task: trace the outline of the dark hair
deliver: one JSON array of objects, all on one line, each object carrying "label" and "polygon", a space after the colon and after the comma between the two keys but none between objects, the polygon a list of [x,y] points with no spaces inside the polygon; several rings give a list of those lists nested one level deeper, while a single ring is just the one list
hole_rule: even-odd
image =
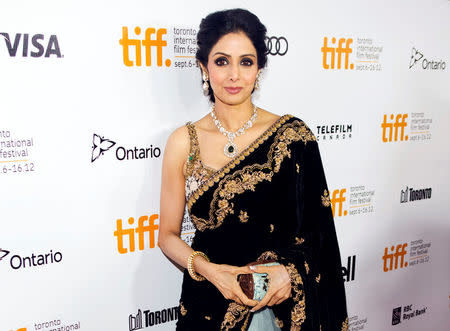
[{"label": "dark hair", "polygon": [[[201,21],[200,28],[197,34],[197,42],[198,48],[196,54],[196,59],[206,67],[208,62],[208,57],[211,50],[221,37],[232,32],[244,32],[251,41],[257,52],[257,63],[259,69],[264,68],[267,62],[267,47],[265,42],[267,29],[260,21],[257,16],[245,9],[231,9],[212,13],[207,16]],[[209,98],[211,102],[215,101],[214,95],[211,86],[209,86]]]}]

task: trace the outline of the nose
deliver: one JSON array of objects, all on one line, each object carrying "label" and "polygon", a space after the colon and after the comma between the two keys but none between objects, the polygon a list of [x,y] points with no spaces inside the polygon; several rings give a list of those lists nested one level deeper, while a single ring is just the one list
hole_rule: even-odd
[{"label": "nose", "polygon": [[233,82],[235,82],[239,80],[239,76],[240,74],[239,70],[239,66],[238,64],[236,65],[231,65],[230,68],[230,80]]}]

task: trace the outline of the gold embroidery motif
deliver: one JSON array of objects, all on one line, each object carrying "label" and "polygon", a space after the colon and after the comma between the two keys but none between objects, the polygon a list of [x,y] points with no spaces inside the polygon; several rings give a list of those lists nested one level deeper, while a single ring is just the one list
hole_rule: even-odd
[{"label": "gold embroidery motif", "polygon": [[275,318],[275,322],[276,324],[280,329],[283,328],[284,323],[283,322],[283,321],[277,318]]},{"label": "gold embroidery motif", "polygon": [[342,324],[342,326],[341,331],[348,331],[348,317],[347,317]]},{"label": "gold embroidery motif", "polygon": [[257,261],[272,260],[276,260],[278,259],[278,255],[274,252],[272,251],[265,251],[267,252],[263,252],[258,258]]},{"label": "gold embroidery motif", "polygon": [[299,245],[303,243],[305,240],[306,239],[302,238],[295,237],[296,243],[295,241],[295,245]]},{"label": "gold embroidery motif", "polygon": [[270,232],[271,234],[274,230],[274,225],[272,224],[270,224]]},{"label": "gold embroidery motif", "polygon": [[180,302],[180,312],[182,316],[185,316],[187,313],[187,311],[184,306],[182,302]]},{"label": "gold embroidery motif", "polygon": [[292,322],[291,327],[291,331],[300,331],[302,325],[306,318],[305,307],[305,296],[303,292],[303,282],[301,276],[293,264],[289,263],[286,267],[288,273],[291,280],[292,289],[293,293],[293,299],[295,304],[291,312],[291,318]]},{"label": "gold embroidery motif", "polygon": [[322,205],[326,207],[329,207],[331,203],[328,191],[326,190],[324,190],[324,194],[325,195],[321,196],[322,201]]},{"label": "gold embroidery motif", "polygon": [[321,276],[319,273],[318,276],[316,276],[315,280],[318,284],[320,281]]},{"label": "gold embroidery motif", "polygon": [[307,274],[309,274],[309,269],[310,271],[308,263],[305,261],[304,263],[305,269]]},{"label": "gold embroidery motif", "polygon": [[288,149],[288,145],[295,141],[303,141],[305,144],[309,141],[315,141],[316,139],[310,129],[303,123],[299,128],[288,127],[282,134],[279,138],[279,141],[275,149],[275,154],[274,159],[275,161],[274,172],[278,172],[280,168],[281,163],[286,156],[290,158],[291,156],[290,150]]},{"label": "gold embroidery motif", "polygon": [[246,172],[242,173],[241,178],[237,178],[234,180],[227,181],[221,190],[218,191],[221,198],[218,202],[218,207],[219,207],[215,213],[217,219],[217,223],[216,227],[220,225],[228,214],[234,214],[233,207],[234,207],[233,203],[228,203],[230,199],[234,198],[235,194],[240,194],[248,190],[254,191],[256,185],[264,180],[272,181],[271,180],[273,173],[266,174],[262,171],[256,171],[252,173]]},{"label": "gold embroidery motif", "polygon": [[236,325],[236,323],[240,321],[244,318],[246,313],[249,312],[249,308],[245,306],[235,303],[237,302],[233,302],[231,303],[230,303],[221,326],[221,330],[225,330],[226,331],[232,328]]},{"label": "gold embroidery motif", "polygon": [[247,222],[249,218],[249,217],[246,211],[242,211],[241,209],[239,216],[240,221],[243,223],[247,223]]},{"label": "gold embroidery motif", "polygon": [[296,162],[296,170],[298,174],[300,172],[300,168],[298,164]]},{"label": "gold embroidery motif", "polygon": [[211,320],[211,317],[206,315],[206,316],[203,317],[207,320]]},{"label": "gold embroidery motif", "polygon": [[185,193],[187,202],[199,188],[212,176],[215,170],[204,166],[200,159],[200,153],[198,140],[196,130],[194,126],[191,122],[187,122],[186,126],[188,130],[190,143],[190,152],[188,157],[186,161],[186,167],[184,175],[185,177]]},{"label": "gold embroidery motif", "polygon": [[200,231],[208,229],[214,229],[220,226],[228,215],[234,214],[234,207],[233,203],[229,201],[237,195],[249,190],[254,191],[257,184],[263,181],[271,181],[274,174],[280,170],[281,164],[284,158],[291,155],[288,145],[295,141],[302,141],[305,143],[316,139],[308,127],[301,121],[296,120],[291,123],[286,124],[284,129],[279,131],[272,144],[267,155],[267,161],[263,164],[255,164],[247,166],[240,170],[228,175],[229,171],[243,160],[284,123],[292,115],[285,115],[276,122],[256,141],[246,149],[227,165],[212,175],[189,199],[187,205],[190,213],[192,205],[196,202],[199,197],[223,177],[225,177],[214,191],[213,198],[210,204],[209,215],[209,219],[204,219],[197,217],[191,217],[193,222]]}]

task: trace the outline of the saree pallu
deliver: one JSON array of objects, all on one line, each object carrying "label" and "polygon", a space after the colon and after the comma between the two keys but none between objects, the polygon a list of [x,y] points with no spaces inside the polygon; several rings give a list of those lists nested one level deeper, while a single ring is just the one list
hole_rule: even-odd
[{"label": "saree pallu", "polygon": [[[278,327],[282,330],[325,331],[344,331],[348,329],[348,323],[345,290],[341,270],[341,261],[329,194],[318,146],[315,136],[303,121],[291,115],[283,115],[257,139],[222,168],[216,171],[210,169],[204,173],[201,181],[189,192],[187,200],[187,212],[197,230],[191,248],[204,252],[214,263],[242,266],[259,259],[275,259],[286,267],[291,280],[291,297],[280,304],[271,307]],[[208,281],[196,282],[185,269],[180,300],[180,312],[176,330],[248,330],[253,316],[248,307],[227,299]],[[200,161],[198,143],[191,140],[190,169],[195,169],[195,161]],[[191,128],[190,134],[195,135],[195,130]]]}]

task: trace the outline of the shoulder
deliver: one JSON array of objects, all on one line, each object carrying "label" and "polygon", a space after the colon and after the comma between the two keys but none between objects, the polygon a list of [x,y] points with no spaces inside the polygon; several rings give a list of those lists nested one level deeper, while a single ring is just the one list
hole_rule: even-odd
[{"label": "shoulder", "polygon": [[282,124],[280,128],[286,135],[290,136],[292,141],[300,141],[305,143],[310,142],[317,142],[316,137],[313,132],[307,124],[301,119],[293,115],[289,114],[286,114],[281,117]]},{"label": "shoulder", "polygon": [[188,128],[187,123],[178,127],[171,132],[167,140],[165,149],[164,153],[166,158],[172,159],[183,160],[188,156],[190,148],[190,141],[189,136],[190,136]]}]

